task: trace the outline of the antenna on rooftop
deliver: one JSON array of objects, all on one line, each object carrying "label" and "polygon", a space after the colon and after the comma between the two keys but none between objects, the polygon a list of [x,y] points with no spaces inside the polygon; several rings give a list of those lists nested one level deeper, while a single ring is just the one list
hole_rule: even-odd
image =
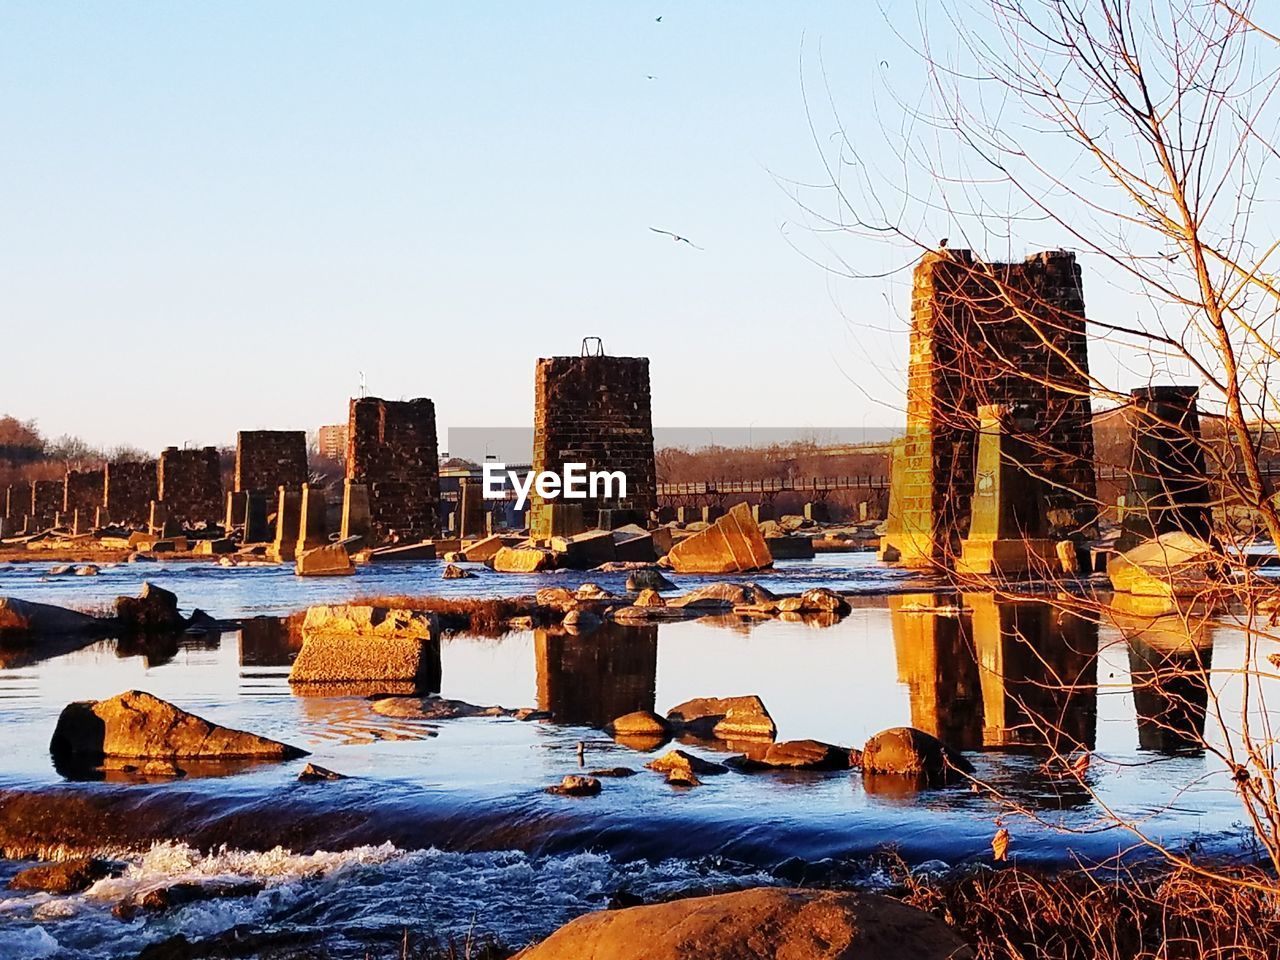
[{"label": "antenna on rooftop", "polygon": [[363,371],[358,371],[359,375],[359,396],[363,399],[366,394],[366,379]]}]

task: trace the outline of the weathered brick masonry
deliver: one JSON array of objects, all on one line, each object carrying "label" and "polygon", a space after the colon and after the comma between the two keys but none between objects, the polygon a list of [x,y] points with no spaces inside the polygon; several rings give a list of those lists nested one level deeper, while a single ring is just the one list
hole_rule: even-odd
[{"label": "weathered brick masonry", "polygon": [[175,447],[168,447],[160,454],[158,470],[158,497],[167,507],[169,520],[191,525],[204,521],[212,523],[219,522],[224,513],[223,489],[218,450],[214,447],[181,450]]},{"label": "weathered brick masonry", "polygon": [[[565,463],[585,463],[587,471],[622,471],[626,476],[626,497],[602,497],[557,502],[580,503],[589,526],[594,526],[599,509],[635,510],[647,517],[657,504],[649,370],[649,358],[602,356],[565,356],[539,359],[535,371],[535,431],[532,464],[535,473],[546,470],[561,474]],[[545,526],[546,502],[535,496],[532,501],[531,528],[535,536]]]},{"label": "weathered brick masonry", "polygon": [[439,497],[438,452],[434,403],[424,398],[405,401],[390,401],[371,397],[350,400],[346,480],[367,487],[374,542],[386,542],[394,533],[402,541],[413,541],[433,537],[437,532],[437,510]]},{"label": "weathered brick masonry", "polygon": [[6,517],[19,520],[32,514],[32,497],[33,489],[31,483],[20,483],[8,487],[6,492],[5,513]]},{"label": "weathered brick masonry", "polygon": [[93,523],[96,515],[97,509],[103,505],[105,482],[105,472],[103,468],[89,470],[73,470],[66,473],[64,479],[64,491],[62,511],[70,518],[77,510],[82,523]]},{"label": "weathered brick masonry", "polygon": [[948,250],[927,254],[915,268],[907,397],[907,430],[896,456],[891,523],[885,545],[894,546],[905,564],[949,563],[968,530],[978,428],[979,405],[1017,403],[1036,411],[1034,433],[1022,438],[1034,453],[1026,467],[1045,481],[1050,535],[1058,539],[1080,534],[1091,523],[1096,511],[1084,304],[1080,271],[1073,254],[1063,251],[1039,253],[1020,263],[981,263],[968,250]]},{"label": "weathered brick masonry", "polygon": [[154,460],[142,461],[124,461],[110,462],[105,466],[104,497],[103,504],[112,523],[139,527],[148,521],[150,502],[158,498],[158,462]]},{"label": "weathered brick masonry", "polygon": [[304,431],[238,431],[234,477],[234,492],[274,493],[280,485],[299,490],[308,479],[308,470],[306,440]]},{"label": "weathered brick masonry", "polygon": [[61,511],[64,498],[64,485],[62,480],[37,480],[32,483],[32,515],[42,521],[52,522],[56,514]]}]

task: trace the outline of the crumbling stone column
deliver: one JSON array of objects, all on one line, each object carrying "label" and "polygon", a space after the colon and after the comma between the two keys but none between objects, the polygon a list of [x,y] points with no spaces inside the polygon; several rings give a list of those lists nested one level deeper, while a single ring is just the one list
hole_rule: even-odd
[{"label": "crumbling stone column", "polygon": [[234,492],[250,492],[269,493],[284,485],[296,490],[308,481],[308,464],[305,431],[256,430],[238,432],[233,486]]},{"label": "crumbling stone column", "polygon": [[556,504],[580,504],[587,525],[596,526],[599,510],[632,510],[645,519],[657,505],[648,358],[598,356],[565,356],[539,359],[535,369],[535,405],[533,471],[562,473],[565,463],[585,463],[587,471],[622,471],[626,477],[626,496],[546,501],[534,495],[530,515],[531,536],[547,538],[558,524],[551,515]]},{"label": "crumbling stone column", "polygon": [[103,506],[107,515],[113,523],[124,526],[139,527],[148,521],[151,501],[158,499],[158,463],[154,460],[144,461],[122,461],[108,462],[104,469]]},{"label": "crumbling stone column", "polygon": [[1080,271],[1073,254],[1063,251],[1036,254],[1019,263],[982,263],[966,250],[945,250],[925,255],[915,270],[907,397],[907,431],[896,451],[888,535],[882,544],[882,556],[913,566],[951,565],[970,526],[980,405],[1018,403],[1034,409],[1034,426],[1024,439],[1035,452],[1033,470],[1045,480],[1045,512],[1051,539],[1080,539],[1089,533],[1097,514],[1084,307]]},{"label": "crumbling stone column", "polygon": [[25,483],[7,487],[5,515],[10,518],[21,521],[34,513],[32,496],[33,490],[31,483]]},{"label": "crumbling stone column", "polygon": [[457,520],[457,535],[461,540],[484,536],[484,514],[481,484],[463,477],[459,482],[456,516]]},{"label": "crumbling stone column", "polygon": [[224,515],[223,488],[218,450],[211,446],[198,449],[181,450],[176,447],[165,448],[159,459],[158,474],[159,499],[167,505],[170,520],[189,526],[203,522],[215,523]]},{"label": "crumbling stone column", "polygon": [[347,480],[344,484],[340,536],[344,540],[354,536],[360,536],[366,545],[372,541],[370,506],[367,486]]},{"label": "crumbling stone column", "polygon": [[301,526],[301,509],[302,495],[300,490],[294,490],[281,486],[277,492],[276,527],[274,540],[270,554],[277,562],[287,562],[294,559]]},{"label": "crumbling stone column", "polygon": [[1045,507],[1049,492],[1033,466],[1037,454],[1024,438],[1036,430],[1035,411],[1022,405],[1000,404],[979,407],[980,429],[972,505],[972,517],[968,535],[962,542],[962,553],[956,568],[967,573],[1011,575],[1056,568],[1055,541],[1047,537],[1049,525]]},{"label": "crumbling stone column", "polygon": [[1197,409],[1198,388],[1193,386],[1153,386],[1133,390],[1133,451],[1118,549],[1125,550],[1165,533],[1180,531],[1207,540],[1211,537],[1212,491],[1206,473]]},{"label": "crumbling stone column", "polygon": [[301,487],[298,537],[295,554],[300,554],[328,543],[327,504],[324,488],[305,483]]},{"label": "crumbling stone column", "polygon": [[407,542],[428,539],[436,534],[439,495],[438,454],[434,406],[431,400],[389,401],[377,398],[351,399],[348,435],[347,480],[364,486],[368,494],[371,530],[375,542],[385,542],[394,538]]}]

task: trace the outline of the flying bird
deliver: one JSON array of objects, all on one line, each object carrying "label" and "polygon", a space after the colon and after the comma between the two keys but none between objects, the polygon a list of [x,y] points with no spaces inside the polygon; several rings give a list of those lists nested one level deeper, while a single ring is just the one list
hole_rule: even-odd
[{"label": "flying bird", "polygon": [[652,227],[648,228],[653,232],[671,237],[676,242],[684,242],[695,249],[700,250],[704,249],[686,238],[670,231]]},{"label": "flying bird", "polygon": [[654,80],[658,78],[654,75],[646,75],[646,79],[650,80]]},{"label": "flying bird", "polygon": [[659,23],[662,22],[663,17],[662,16],[658,16],[654,21]]}]

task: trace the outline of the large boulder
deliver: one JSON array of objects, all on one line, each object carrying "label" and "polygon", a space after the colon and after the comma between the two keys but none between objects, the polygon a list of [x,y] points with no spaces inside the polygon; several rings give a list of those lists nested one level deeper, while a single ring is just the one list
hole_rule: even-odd
[{"label": "large boulder", "polygon": [[738,892],[677,900],[667,903],[596,912],[571,921],[543,941],[515,955],[520,960],[761,960],[972,960],[974,953],[944,922],[920,910],[879,895],[848,892],[770,888],[756,888]]},{"label": "large boulder", "polygon": [[558,567],[583,570],[592,568],[616,559],[616,543],[612,532],[607,530],[592,530],[570,536],[559,536],[551,538],[550,543],[551,550],[556,554]]},{"label": "large boulder", "polygon": [[666,555],[670,567],[678,573],[731,573],[766,568],[772,565],[772,557],[748,505],[740,502],[708,528],[675,544]]},{"label": "large boulder", "polygon": [[506,573],[532,573],[552,569],[555,564],[555,557],[550,551],[533,547],[502,547],[489,559],[488,564],[494,571]]},{"label": "large boulder", "polygon": [[677,705],[667,712],[667,719],[676,729],[686,731],[696,736],[729,740],[748,739],[775,739],[776,725],[760,698],[754,695],[722,698],[696,698]]},{"label": "large boulder", "polygon": [[825,587],[807,589],[800,596],[784,598],[778,602],[778,609],[782,612],[798,612],[802,613],[817,612],[832,613],[842,617],[851,611],[851,605],[843,596]]},{"label": "large boulder", "polygon": [[176,595],[149,582],[144,582],[138,597],[118,597],[115,603],[116,616],[120,629],[131,633],[168,632],[183,629],[185,622],[178,609],[178,603]]},{"label": "large boulder", "polygon": [[368,605],[317,605],[307,609],[302,628],[303,644],[292,666],[289,678],[291,684],[330,684],[397,683],[415,686],[431,679],[437,671],[439,648],[439,626],[437,617],[432,613]]},{"label": "large boulder", "polygon": [[448,699],[433,695],[423,697],[413,696],[398,696],[380,697],[372,702],[371,709],[380,715],[404,719],[436,721],[475,717],[502,717],[514,715],[515,711],[499,706],[479,706],[465,701]]},{"label": "large boulder", "polygon": [[1211,544],[1197,537],[1181,532],[1163,534],[1112,558],[1107,564],[1107,572],[1115,591],[1139,595],[1165,597],[1197,595],[1213,588],[1217,579],[1217,569],[1221,564],[1220,555]]},{"label": "large boulder", "polygon": [[928,733],[912,727],[894,727],[876,734],[865,743],[861,757],[861,764],[864,774],[901,776],[915,778],[930,786],[938,786],[963,779],[963,774],[973,773],[974,768],[969,761]]},{"label": "large boulder", "polygon": [[254,734],[217,725],[144,691],[130,690],[107,700],[74,702],[67,705],[59,717],[50,745],[51,752],[56,759],[74,762],[96,762],[108,758],[177,760],[218,760],[241,759],[286,760],[306,755],[306,751]]},{"label": "large boulder", "polygon": [[27,601],[11,597],[0,597],[0,638],[21,637],[40,635],[84,635],[102,631],[104,625],[97,618],[80,612],[52,605]]},{"label": "large boulder", "polygon": [[635,570],[631,572],[626,581],[626,591],[631,592],[636,592],[647,589],[658,591],[674,590],[677,586],[664,576],[659,568],[655,566]]},{"label": "large boulder", "polygon": [[850,764],[850,749],[811,739],[788,741],[771,744],[758,761],[768,767],[819,770],[847,769]]}]

